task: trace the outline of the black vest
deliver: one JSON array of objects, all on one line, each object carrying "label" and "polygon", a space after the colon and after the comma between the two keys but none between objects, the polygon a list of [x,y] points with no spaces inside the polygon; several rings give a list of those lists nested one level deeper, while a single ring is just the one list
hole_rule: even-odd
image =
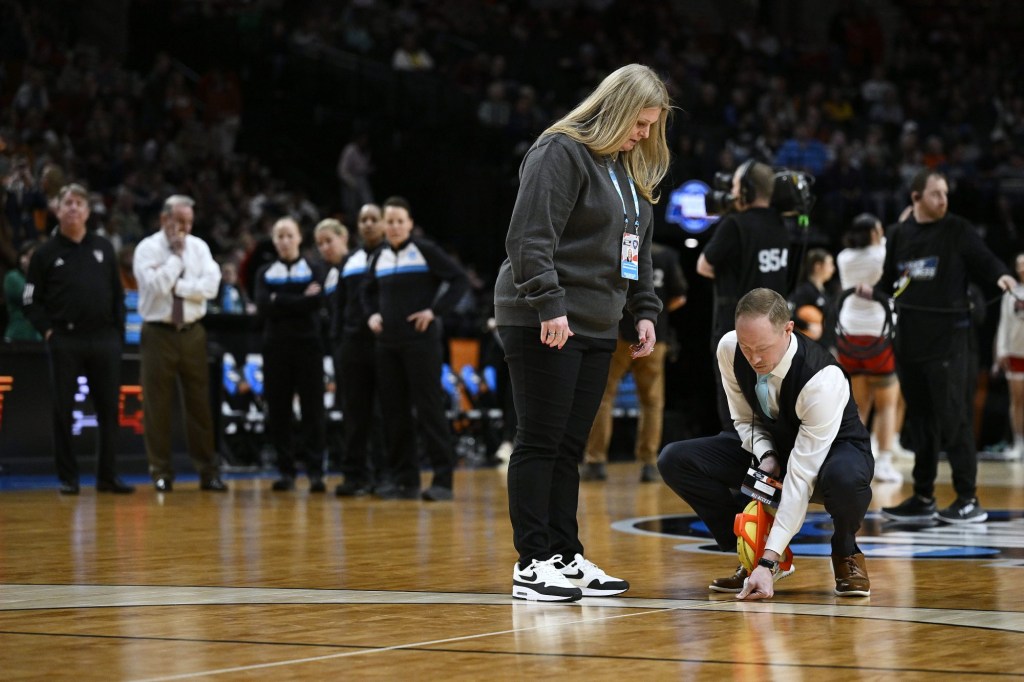
[{"label": "black vest", "polygon": [[[810,379],[825,367],[839,366],[831,354],[817,343],[809,340],[799,334],[793,334],[797,340],[797,349],[788,372],[783,380],[778,397],[778,414],[774,420],[765,415],[756,396],[755,389],[757,376],[737,345],[734,358],[734,372],[743,395],[755,413],[760,416],[763,426],[770,434],[784,471],[801,424],[796,414],[795,405],[800,392]],[[851,392],[844,410],[839,430],[833,442],[849,442],[870,454],[870,435],[861,421]]]}]

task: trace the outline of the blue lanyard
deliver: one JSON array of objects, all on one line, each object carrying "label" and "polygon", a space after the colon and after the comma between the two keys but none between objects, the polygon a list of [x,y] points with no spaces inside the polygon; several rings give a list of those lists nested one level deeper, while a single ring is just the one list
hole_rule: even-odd
[{"label": "blue lanyard", "polygon": [[[626,204],[615,172],[610,162],[606,162],[606,167],[614,188],[620,199],[622,206],[625,227],[628,232],[629,223]],[[635,234],[639,234],[640,221],[639,214],[640,207],[633,179],[627,173],[627,179],[632,195],[636,219],[634,223]]]}]

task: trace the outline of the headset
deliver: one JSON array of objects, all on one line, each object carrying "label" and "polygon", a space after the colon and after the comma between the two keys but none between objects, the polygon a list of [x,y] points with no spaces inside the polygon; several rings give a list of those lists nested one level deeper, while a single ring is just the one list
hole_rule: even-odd
[{"label": "headset", "polygon": [[744,162],[738,169],[739,177],[739,198],[744,204],[749,206],[756,197],[756,190],[750,177],[750,173],[752,166],[757,162],[752,158]]}]

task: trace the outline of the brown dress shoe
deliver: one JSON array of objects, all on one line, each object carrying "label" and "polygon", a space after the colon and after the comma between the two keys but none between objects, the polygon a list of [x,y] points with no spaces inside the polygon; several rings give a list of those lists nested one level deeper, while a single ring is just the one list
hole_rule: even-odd
[{"label": "brown dress shoe", "polygon": [[854,596],[865,597],[870,596],[870,582],[863,553],[858,553],[847,557],[832,557],[832,561],[836,584],[834,594],[838,596]]},{"label": "brown dress shoe", "polygon": [[749,574],[747,570],[740,564],[735,573],[730,577],[714,579],[709,586],[709,590],[724,593],[738,593],[742,590],[745,580]]}]

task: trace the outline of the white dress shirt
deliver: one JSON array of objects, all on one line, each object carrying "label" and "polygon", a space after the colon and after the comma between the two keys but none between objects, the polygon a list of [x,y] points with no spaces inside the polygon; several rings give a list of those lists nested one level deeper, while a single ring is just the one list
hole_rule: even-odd
[{"label": "white dress shirt", "polygon": [[188,234],[181,257],[172,252],[165,233],[161,230],[139,242],[135,250],[133,268],[139,289],[138,311],[143,320],[149,322],[171,322],[174,293],[184,300],[184,324],[190,324],[202,318],[206,312],[206,301],[218,293],[221,276],[220,268],[214,259],[207,244],[197,237]]},{"label": "white dress shirt", "polygon": [[[781,554],[802,525],[820,468],[839,430],[845,408],[850,396],[848,381],[839,366],[827,366],[813,376],[800,391],[795,404],[795,412],[801,424],[789,457],[779,507],[775,515],[775,521],[765,547]],[[717,357],[732,418],[744,448],[760,459],[775,448],[770,435],[740,389],[733,366],[737,344],[736,331],[731,331],[722,338],[717,349]],[[771,372],[768,382],[769,405],[773,414],[778,414],[778,395],[796,352],[798,343],[796,335],[792,333],[790,344],[779,363]],[[780,460],[786,453],[779,453]]]}]

